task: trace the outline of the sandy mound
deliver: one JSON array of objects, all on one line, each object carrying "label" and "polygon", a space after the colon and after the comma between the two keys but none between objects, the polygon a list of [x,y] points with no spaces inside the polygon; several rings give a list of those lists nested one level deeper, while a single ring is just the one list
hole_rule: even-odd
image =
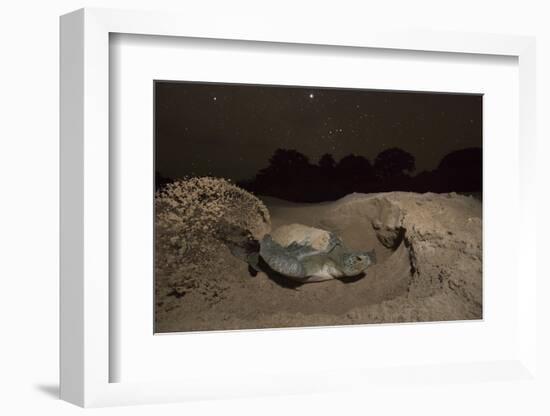
[{"label": "sandy mound", "polygon": [[[348,248],[360,250],[375,249],[379,263],[369,269],[366,277],[306,284],[297,287],[287,281],[274,279],[262,273],[252,278],[246,263],[234,257],[224,245],[220,247],[217,254],[215,281],[224,280],[224,289],[217,294],[215,302],[207,301],[203,293],[191,289],[177,295],[166,290],[162,296],[157,296],[156,327],[157,332],[351,324],[447,320],[480,319],[482,315],[481,203],[474,198],[451,194],[394,193],[379,194],[353,194],[334,202],[317,204],[295,204],[271,198],[262,198],[270,213],[272,229],[285,225],[296,223],[332,231],[341,237]],[[208,292],[208,285],[203,284],[200,290]],[[163,270],[157,270],[162,282]]]}]

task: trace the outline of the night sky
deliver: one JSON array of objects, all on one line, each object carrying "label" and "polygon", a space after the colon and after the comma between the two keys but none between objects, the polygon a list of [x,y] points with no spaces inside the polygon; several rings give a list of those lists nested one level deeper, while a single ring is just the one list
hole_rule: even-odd
[{"label": "night sky", "polygon": [[442,157],[453,151],[471,147],[482,147],[482,95],[397,92],[371,90],[268,86],[234,84],[155,81],[155,129],[156,169],[162,176],[172,178],[209,175],[228,178],[237,181],[253,178],[259,170],[266,167],[270,157],[277,148],[295,149],[308,157],[311,163],[316,163],[322,154],[331,153],[336,161],[349,154],[364,156],[372,162],[378,153],[389,148],[398,147],[412,154],[416,160],[416,172],[435,169]]}]

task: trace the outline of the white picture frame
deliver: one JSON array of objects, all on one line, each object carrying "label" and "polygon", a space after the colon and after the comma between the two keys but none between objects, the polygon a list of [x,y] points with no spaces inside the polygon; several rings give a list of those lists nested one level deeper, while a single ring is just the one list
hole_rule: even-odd
[{"label": "white picture frame", "polygon": [[[239,23],[222,20],[207,28],[190,16],[174,14],[98,9],[83,9],[61,17],[61,340],[61,398],[82,407],[179,401],[201,398],[232,397],[341,390],[352,386],[386,384],[397,378],[403,381],[411,375],[407,369],[383,368],[368,371],[343,369],[331,370],[330,377],[311,384],[311,375],[281,373],[258,380],[241,380],[234,374],[221,374],[216,381],[208,378],[142,383],[110,382],[109,364],[117,358],[110,349],[109,287],[110,261],[109,245],[110,225],[109,189],[111,162],[109,155],[109,34],[114,33],[324,45],[339,47],[376,48],[449,53],[503,55],[517,57],[519,64],[520,209],[519,242],[517,261],[524,274],[517,295],[518,343],[517,354],[504,360],[463,364],[446,363],[436,366],[417,366],[414,378],[418,380],[456,380],[478,382],[485,379],[536,380],[537,371],[536,350],[536,287],[535,250],[526,250],[535,241],[536,219],[531,213],[536,212],[534,195],[535,153],[535,40],[529,37],[459,33],[403,32],[356,28],[335,31],[312,27],[305,34],[300,27],[290,26],[283,29],[278,25],[244,19]],[[484,374],[477,378],[471,374]]]}]

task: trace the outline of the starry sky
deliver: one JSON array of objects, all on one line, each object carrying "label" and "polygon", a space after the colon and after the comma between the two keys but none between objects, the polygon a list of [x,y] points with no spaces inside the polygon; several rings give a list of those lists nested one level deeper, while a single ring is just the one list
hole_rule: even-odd
[{"label": "starry sky", "polygon": [[294,149],[306,155],[315,164],[324,153],[331,153],[336,161],[349,154],[364,156],[372,162],[378,153],[389,148],[398,147],[412,154],[416,160],[417,172],[435,169],[442,157],[453,151],[470,147],[482,147],[482,96],[469,94],[428,93],[305,87],[160,81],[155,81],[155,168],[163,176],[171,178],[208,175],[228,178],[236,181],[253,178],[258,171],[268,165],[269,158],[277,148]]}]

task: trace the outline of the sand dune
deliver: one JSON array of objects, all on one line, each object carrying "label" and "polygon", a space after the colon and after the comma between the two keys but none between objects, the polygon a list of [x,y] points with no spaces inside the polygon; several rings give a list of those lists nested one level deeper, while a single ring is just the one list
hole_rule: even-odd
[{"label": "sand dune", "polygon": [[290,287],[273,280],[263,273],[251,277],[247,264],[231,255],[229,250],[222,250],[219,257],[227,287],[216,303],[206,303],[200,295],[191,291],[180,297],[169,296],[157,303],[156,322],[158,332],[355,324],[478,319],[482,318],[482,290],[481,203],[472,197],[450,194],[421,194],[393,192],[381,194],[353,194],[334,202],[314,204],[298,204],[267,197],[262,199],[270,211],[272,229],[284,224],[299,223],[336,232],[350,248],[361,250],[376,249],[378,263],[370,268],[366,276],[360,279],[336,280]]}]

